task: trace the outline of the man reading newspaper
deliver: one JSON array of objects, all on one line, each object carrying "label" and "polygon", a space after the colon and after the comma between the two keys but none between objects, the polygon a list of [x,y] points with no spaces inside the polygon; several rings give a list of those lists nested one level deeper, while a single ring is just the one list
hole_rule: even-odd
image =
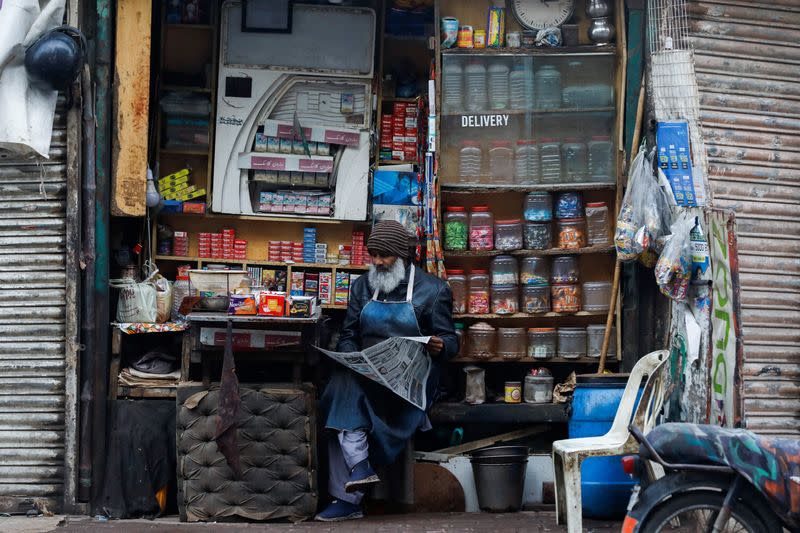
[{"label": "man reading newspaper", "polygon": [[[322,395],[320,405],[326,428],[330,430],[329,449],[329,491],[335,500],[316,517],[323,522],[362,518],[361,502],[364,488],[379,480],[372,465],[393,463],[417,429],[430,429],[430,423],[422,406],[429,409],[438,383],[441,363],[456,355],[458,348],[452,317],[452,294],[446,283],[416,267],[409,260],[410,236],[402,225],[395,221],[382,221],[373,228],[367,246],[372,262],[368,275],[359,277],[352,285],[347,313],[340,336],[336,357],[344,365],[338,365]],[[427,382],[415,378],[420,373],[411,371],[403,365],[428,363],[427,356],[431,358]],[[399,339],[409,336],[418,340]]]}]

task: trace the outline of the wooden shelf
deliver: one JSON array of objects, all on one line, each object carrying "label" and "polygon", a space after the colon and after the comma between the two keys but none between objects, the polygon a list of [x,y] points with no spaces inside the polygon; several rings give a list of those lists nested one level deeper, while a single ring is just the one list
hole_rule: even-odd
[{"label": "wooden shelf", "polygon": [[177,386],[155,387],[134,386],[118,385],[117,394],[117,398],[141,398],[166,399],[175,398]]},{"label": "wooden shelf", "polygon": [[565,249],[555,248],[544,250],[525,250],[503,251],[497,250],[475,251],[444,251],[445,258],[494,257],[500,255],[509,255],[521,257],[533,257],[559,255],[580,255],[585,254],[608,253],[615,251],[615,246],[610,245],[604,246],[594,246],[576,249]]},{"label": "wooden shelf", "polygon": [[565,47],[511,48],[506,47],[498,48],[484,48],[480,49],[470,48],[457,48],[441,49],[444,56],[452,55],[493,56],[556,56],[579,55],[616,55],[616,45],[586,45]]},{"label": "wooden shelf", "polygon": [[388,166],[407,165],[407,164],[414,165],[419,165],[418,161],[392,160],[380,160],[378,164],[380,166],[384,166],[384,165]]},{"label": "wooden shelf", "polygon": [[461,402],[439,402],[432,406],[429,415],[432,423],[489,423],[506,424],[545,423],[549,422],[564,423],[568,421],[568,404],[557,404],[553,403],[541,404],[533,404],[523,403],[517,404],[495,403],[486,403],[479,405],[471,405]]},{"label": "wooden shelf", "polygon": [[566,108],[544,109],[525,110],[521,109],[487,110],[473,112],[467,111],[442,113],[442,117],[458,117],[466,115],[474,116],[481,115],[540,115],[590,113],[612,113],[617,110],[613,107],[592,107],[590,108]]},{"label": "wooden shelf", "polygon": [[278,222],[328,224],[343,224],[366,225],[370,222],[362,221],[354,221],[335,219],[328,217],[292,215],[282,215],[278,214],[262,215],[242,215],[206,212],[205,214],[185,213],[161,213],[159,217],[179,216],[184,217],[192,217],[206,219],[221,219],[269,222]]},{"label": "wooden shelf", "polygon": [[557,313],[553,312],[536,314],[521,313],[507,314],[454,314],[452,318],[457,319],[500,320],[498,319],[507,320],[545,318],[572,317],[584,317],[607,316],[607,311],[580,311],[575,313]]},{"label": "wooden shelf", "polygon": [[[517,359],[508,359],[496,356],[490,359],[484,359],[464,357],[455,358],[449,361],[451,363],[473,364],[488,363],[506,363],[529,364],[539,364],[543,365],[552,364],[568,364],[572,363],[579,364],[599,364],[599,358],[590,357],[570,358],[559,357],[547,359],[537,359],[528,357]],[[607,358],[606,363],[608,364],[617,362],[617,358]]]},{"label": "wooden shelf", "polygon": [[188,148],[179,149],[175,148],[160,148],[159,153],[163,155],[170,155],[191,156],[208,157],[209,153],[209,149],[207,148],[203,149],[197,148],[198,149]]},{"label": "wooden shelf", "polygon": [[206,258],[182,256],[156,255],[154,259],[160,261],[193,262],[211,263],[232,264],[285,267],[290,266],[293,268],[310,268],[325,269],[348,270],[356,270],[365,271],[369,269],[369,265],[347,265],[320,263],[290,263],[278,261],[274,261],[251,259],[242,260],[219,258]]},{"label": "wooden shelf", "polygon": [[594,183],[584,182],[582,183],[560,184],[513,185],[472,184],[450,183],[445,183],[441,184],[442,192],[451,194],[502,193],[516,192],[523,193],[539,191],[549,191],[602,190],[616,189],[616,183]]}]

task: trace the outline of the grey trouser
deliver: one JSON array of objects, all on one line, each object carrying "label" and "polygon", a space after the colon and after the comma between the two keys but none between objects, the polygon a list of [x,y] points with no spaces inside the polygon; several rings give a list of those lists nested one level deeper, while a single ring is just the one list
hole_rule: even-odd
[{"label": "grey trouser", "polygon": [[354,466],[360,462],[368,458],[368,449],[367,434],[363,431],[339,431],[336,439],[328,438],[329,462],[329,493],[336,499],[359,505],[365,493],[358,491],[349,493],[345,491],[345,485]]}]

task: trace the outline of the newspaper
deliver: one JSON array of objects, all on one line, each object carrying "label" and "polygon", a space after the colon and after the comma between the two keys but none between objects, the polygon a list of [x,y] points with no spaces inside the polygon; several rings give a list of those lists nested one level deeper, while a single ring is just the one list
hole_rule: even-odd
[{"label": "newspaper", "polygon": [[427,405],[426,386],[431,366],[431,361],[424,348],[431,337],[393,337],[359,352],[335,352],[316,347],[323,353],[345,366],[384,386],[419,409],[424,410]]}]

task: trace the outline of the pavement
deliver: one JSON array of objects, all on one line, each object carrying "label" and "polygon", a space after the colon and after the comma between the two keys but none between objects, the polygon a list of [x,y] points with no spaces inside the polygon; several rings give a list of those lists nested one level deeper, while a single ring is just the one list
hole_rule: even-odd
[{"label": "pavement", "polygon": [[[180,523],[177,517],[160,518],[155,520],[130,520],[108,521],[83,516],[25,517],[0,517],[0,532],[27,533],[76,533],[112,531],[122,533],[200,533],[207,532],[236,533],[240,532],[253,533],[258,531],[284,533],[372,532],[381,533],[432,533],[463,532],[468,533],[513,532],[540,533],[545,532],[566,532],[566,527],[556,525],[554,511],[527,511],[525,512],[496,514],[484,513],[450,513],[385,515],[369,516],[361,520],[331,524],[316,522],[306,522],[297,524],[279,523]],[[620,522],[584,520],[584,531],[591,533],[618,533],[621,526]]]}]

